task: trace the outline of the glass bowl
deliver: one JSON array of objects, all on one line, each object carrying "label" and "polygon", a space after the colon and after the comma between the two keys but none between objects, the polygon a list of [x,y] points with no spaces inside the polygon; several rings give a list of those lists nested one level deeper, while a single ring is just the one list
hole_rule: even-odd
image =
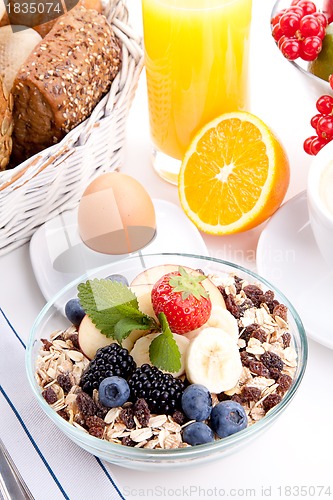
[{"label": "glass bowl", "polygon": [[[299,58],[294,61],[289,61],[285,59],[287,63],[291,64],[298,72],[304,80],[310,95],[316,100],[321,96],[325,94],[333,95],[333,92],[328,82],[318,77],[307,70],[308,62],[302,60]],[[285,8],[289,7],[291,4],[291,0],[277,0],[274,5],[272,11],[271,15],[271,19],[280,11]],[[317,11],[321,9],[323,4],[323,0],[312,0],[317,7]],[[280,56],[284,58],[277,46],[276,45],[276,49]],[[272,37],[273,44],[275,42]]]},{"label": "glass bowl", "polygon": [[[85,450],[106,461],[121,466],[140,470],[196,465],[224,457],[242,447],[248,443],[270,426],[281,414],[292,400],[301,382],[307,362],[307,340],[302,323],[295,309],[285,296],[271,284],[251,271],[233,264],[213,258],[193,255],[169,253],[162,253],[149,255],[130,257],[109,264],[89,272],[71,283],[58,293],[41,311],[35,321],[30,334],[26,354],[26,367],[28,379],[38,403],[53,423],[73,441]],[[289,310],[290,333],[292,337],[292,342],[297,354],[298,362],[292,385],[279,404],[274,407],[259,421],[243,430],[232,435],[209,444],[176,449],[154,449],[134,448],[112,443],[108,441],[99,439],[73,426],[60,416],[50,407],[41,394],[41,390],[35,378],[35,365],[42,338],[49,338],[53,331],[71,326],[63,313],[66,302],[77,295],[77,285],[82,282],[95,277],[102,278],[114,273],[125,275],[130,282],[138,274],[148,268],[164,264],[174,264],[202,270],[206,274],[216,274],[226,276],[233,273],[251,283],[260,282],[264,290],[272,290],[277,300],[287,306]]]}]

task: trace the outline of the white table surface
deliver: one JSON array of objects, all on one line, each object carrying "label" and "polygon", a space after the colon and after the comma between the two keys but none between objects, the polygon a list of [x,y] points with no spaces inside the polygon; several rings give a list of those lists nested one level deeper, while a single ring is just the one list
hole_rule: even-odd
[{"label": "white table surface", "polygon": [[[301,496],[305,498],[326,498],[330,496],[309,487],[330,486],[333,496],[332,464],[333,432],[332,428],[333,412],[332,382],[333,378],[333,352],[310,340],[308,367],[299,391],[289,407],[272,427],[243,450],[229,457],[205,466],[187,469],[149,473],[131,471],[115,466],[111,467],[122,495],[126,498],[192,498],[232,496],[239,498],[285,498]],[[311,159],[302,150],[302,141],[312,132],[308,121],[315,112],[314,99],[310,97],[298,72],[280,56],[270,36],[269,21],[273,0],[254,0],[251,58],[251,110],[273,128],[285,146],[291,162],[291,180],[286,200],[305,189],[308,169]],[[0,258],[0,305],[16,329],[26,338],[34,319],[45,302],[33,275],[28,252],[28,244]],[[126,156],[122,171],[131,175],[142,182],[152,197],[164,199],[179,204],[176,188],[163,181],[155,174],[150,165],[150,148],[145,81],[143,72],[128,122]],[[239,235],[224,237],[202,235],[212,256],[227,259],[255,269],[255,250],[261,227]],[[132,25],[141,33],[140,0],[128,0]],[[289,492],[288,487],[304,486],[303,494],[296,489]],[[94,497],[99,498],[98,484],[94,484]],[[327,310],[327,320],[331,322],[330,313]]]}]

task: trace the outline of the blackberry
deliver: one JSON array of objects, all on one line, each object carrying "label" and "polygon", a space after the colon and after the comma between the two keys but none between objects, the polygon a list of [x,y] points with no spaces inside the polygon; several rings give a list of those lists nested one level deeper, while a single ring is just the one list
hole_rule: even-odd
[{"label": "blackberry", "polygon": [[91,395],[94,389],[98,389],[103,379],[113,376],[118,376],[127,380],[132,374],[136,367],[136,364],[131,355],[129,354],[127,349],[123,348],[115,343],[113,343],[97,350],[95,357],[91,362],[81,377],[80,385],[85,392]]},{"label": "blackberry", "polygon": [[135,370],[133,374],[128,381],[131,392],[131,397],[134,401],[140,398],[145,399],[151,412],[159,414],[171,414],[177,409],[181,409],[181,397],[185,387],[184,383],[179,379],[174,378],[171,374],[164,373],[157,368],[148,364],[145,364]]}]

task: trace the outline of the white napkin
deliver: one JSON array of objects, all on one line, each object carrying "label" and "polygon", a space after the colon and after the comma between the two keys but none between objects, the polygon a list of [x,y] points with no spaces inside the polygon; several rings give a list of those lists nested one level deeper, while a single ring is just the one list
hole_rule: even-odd
[{"label": "white napkin", "polygon": [[111,465],[84,451],[65,436],[58,429],[39,407],[29,386],[25,370],[25,346],[29,332],[20,332],[15,330],[15,319],[6,317],[6,312],[0,308],[0,431],[2,440],[27,486],[30,490],[35,500],[55,500],[59,499],[82,500],[96,498],[100,500],[117,500],[125,498],[115,480]]}]

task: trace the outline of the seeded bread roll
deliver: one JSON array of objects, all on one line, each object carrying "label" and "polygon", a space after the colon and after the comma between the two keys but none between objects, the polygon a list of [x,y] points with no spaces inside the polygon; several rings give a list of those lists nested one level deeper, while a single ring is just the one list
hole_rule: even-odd
[{"label": "seeded bread roll", "polygon": [[36,47],[18,73],[13,86],[14,108],[14,123],[12,159],[15,165],[59,141],[72,129],[88,117],[95,106],[109,89],[112,82],[121,67],[121,50],[120,45],[105,17],[94,10],[88,10],[82,6],[77,6],[60,18],[49,33]]},{"label": "seeded bread roll", "polygon": [[13,96],[6,89],[3,85],[2,79],[0,77],[0,171],[5,169],[9,162],[10,155],[12,150],[12,140],[11,136],[13,128],[12,110],[13,108]]}]

